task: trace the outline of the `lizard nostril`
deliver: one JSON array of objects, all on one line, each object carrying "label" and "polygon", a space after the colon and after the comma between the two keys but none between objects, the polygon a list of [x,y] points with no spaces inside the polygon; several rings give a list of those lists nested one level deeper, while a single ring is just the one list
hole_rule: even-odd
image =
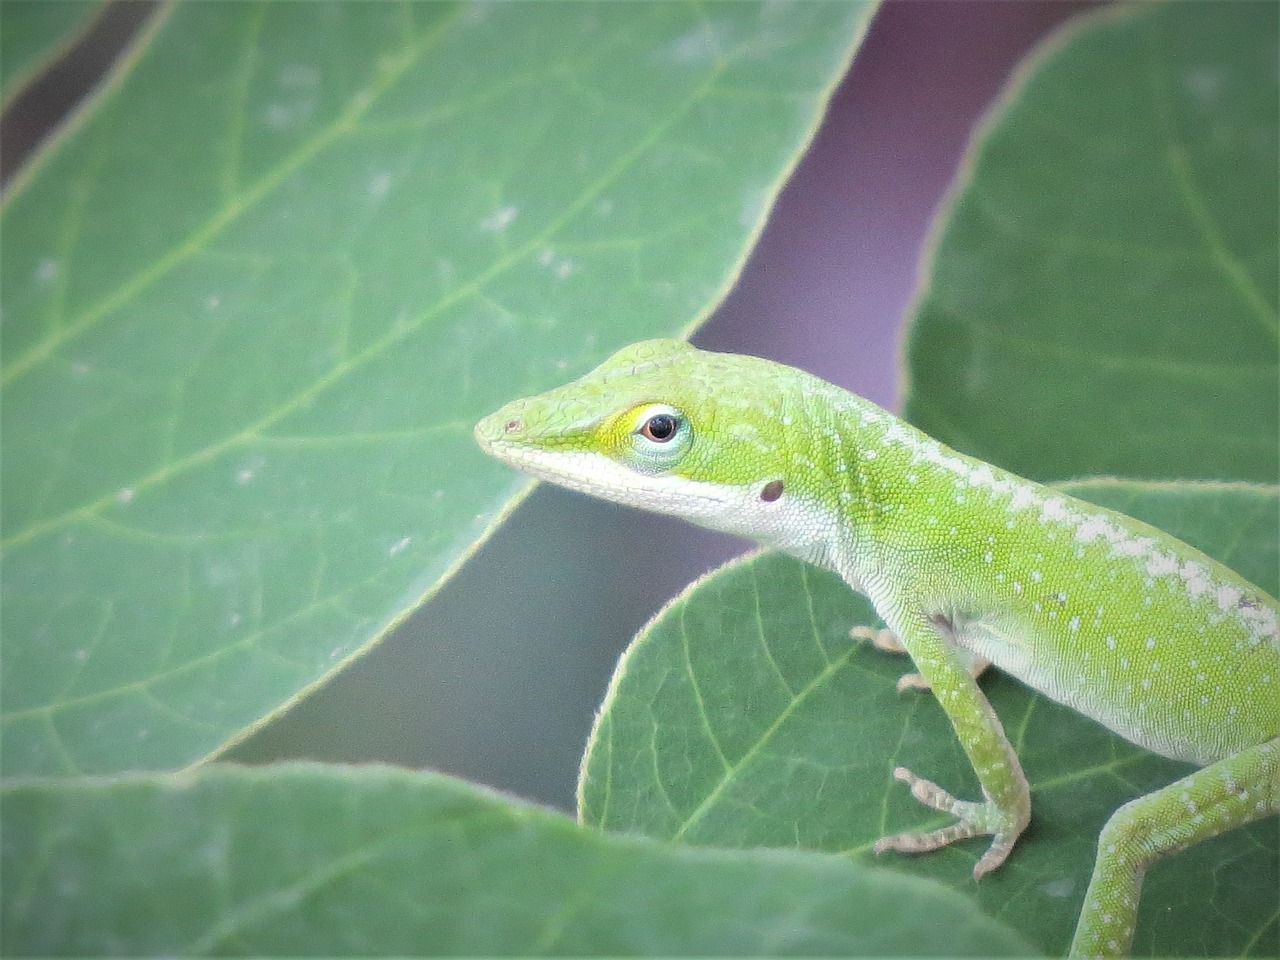
[{"label": "lizard nostril", "polygon": [[506,422],[504,426],[505,432],[510,433],[522,429],[522,421],[518,419],[511,419]]}]

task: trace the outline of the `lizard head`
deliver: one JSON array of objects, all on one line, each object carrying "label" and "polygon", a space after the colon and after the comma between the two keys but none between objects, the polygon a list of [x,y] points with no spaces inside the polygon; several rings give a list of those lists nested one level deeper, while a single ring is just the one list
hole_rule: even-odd
[{"label": "lizard head", "polygon": [[800,372],[763,359],[702,351],[680,340],[649,340],[626,347],[576,382],[509,404],[477,423],[474,436],[487,453],[535,476],[612,501],[675,515],[699,524],[794,550],[798,531],[811,531],[814,479],[795,446],[803,441],[802,404],[804,389],[826,384]]}]

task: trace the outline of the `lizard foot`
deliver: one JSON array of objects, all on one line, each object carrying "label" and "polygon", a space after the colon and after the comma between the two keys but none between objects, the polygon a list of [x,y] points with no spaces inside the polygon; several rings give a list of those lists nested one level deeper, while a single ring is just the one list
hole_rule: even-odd
[{"label": "lizard foot", "polygon": [[[870,641],[875,648],[886,652],[904,654],[908,652],[891,630],[887,628],[875,629],[863,626],[855,626],[850,631],[851,638]],[[930,684],[920,673],[909,673],[900,677],[895,686],[898,692],[908,689],[930,690]]]},{"label": "lizard foot", "polygon": [[876,629],[864,626],[855,626],[848,631],[851,638],[856,639],[868,640],[878,649],[893,653],[907,653],[906,649],[891,630],[887,628]]},{"label": "lizard foot", "polygon": [[877,855],[888,849],[911,854],[939,849],[959,840],[981,835],[993,835],[993,843],[973,868],[975,880],[1001,865],[1008,856],[1025,824],[1010,824],[1007,818],[991,800],[982,803],[959,800],[932,782],[916,776],[904,767],[894,769],[894,778],[908,784],[914,797],[925,806],[955,816],[958,822],[926,833],[906,832],[882,838],[872,848]]}]

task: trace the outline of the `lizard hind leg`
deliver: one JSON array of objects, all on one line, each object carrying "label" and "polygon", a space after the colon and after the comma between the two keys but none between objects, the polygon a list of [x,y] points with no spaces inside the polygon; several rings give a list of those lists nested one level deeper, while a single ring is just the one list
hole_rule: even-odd
[{"label": "lizard hind leg", "polygon": [[1148,864],[1219,834],[1280,811],[1280,737],[1249,748],[1199,770],[1163,788],[1128,802],[1111,816],[1100,835],[1096,861],[1070,951],[1072,957],[1118,957],[1127,955],[1132,941],[1142,884]]}]

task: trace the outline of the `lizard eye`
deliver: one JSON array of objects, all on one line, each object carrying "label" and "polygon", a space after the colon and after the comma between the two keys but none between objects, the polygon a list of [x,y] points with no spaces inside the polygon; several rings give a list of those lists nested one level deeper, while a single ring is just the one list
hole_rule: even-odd
[{"label": "lizard eye", "polygon": [[632,415],[631,445],[632,455],[646,469],[662,470],[670,468],[680,459],[692,440],[692,428],[687,418],[680,410],[665,404],[649,404],[636,409]]},{"label": "lizard eye", "polygon": [[642,436],[651,441],[658,443],[666,443],[674,437],[679,426],[679,422],[676,417],[668,413],[657,413],[644,422],[639,431]]}]

